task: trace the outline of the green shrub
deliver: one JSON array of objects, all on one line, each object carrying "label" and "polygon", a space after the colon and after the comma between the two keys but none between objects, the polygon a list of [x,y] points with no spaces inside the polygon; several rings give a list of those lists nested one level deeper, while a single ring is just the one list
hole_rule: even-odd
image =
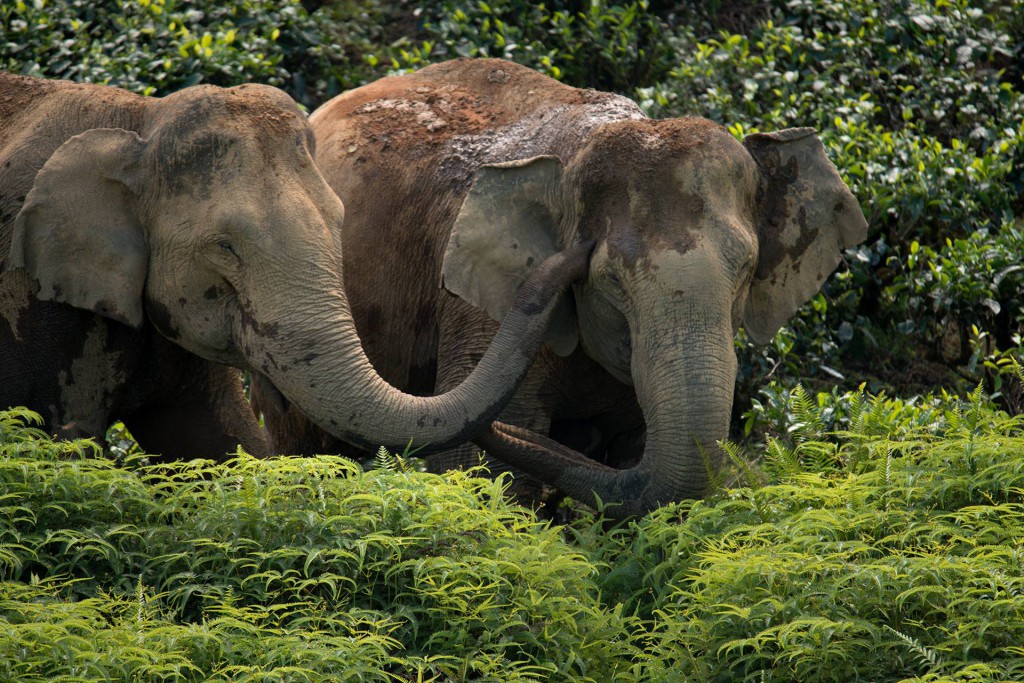
[{"label": "green shrub", "polygon": [[628,93],[638,86],[655,82],[664,76],[672,61],[671,40],[659,18],[649,11],[647,0],[619,3],[605,1],[532,3],[519,0],[496,0],[489,2],[447,0],[427,12],[424,29],[430,49],[427,54],[406,53],[402,66],[417,65],[424,56],[431,61],[458,56],[469,57],[500,57],[518,62],[578,87],[590,87]]},{"label": "green shrub", "polygon": [[124,469],[98,457],[67,456],[92,449],[81,443],[59,445],[20,425],[24,414],[0,416],[0,679],[19,682],[66,676],[74,680],[361,680],[600,681],[625,680],[634,651],[629,640],[630,620],[601,606],[594,586],[595,568],[551,529],[504,499],[503,483],[456,472],[444,479],[400,467],[364,472],[344,458],[287,458],[259,461],[243,454],[223,467],[203,461],[156,467],[130,457]]},{"label": "green shrub", "polygon": [[343,90],[371,79],[375,73],[363,63],[362,55],[369,53],[380,30],[377,22],[385,14],[375,0],[358,0],[335,4],[311,16],[297,0],[232,0],[228,2],[169,0],[134,0],[130,2],[93,2],[85,0],[20,0],[0,6],[0,68],[11,72],[114,85],[145,94],[165,94],[199,82],[227,86],[253,81],[281,87],[310,108]]},{"label": "green shrub", "polygon": [[1021,422],[991,408],[978,391],[964,401],[949,397],[911,402],[854,394],[813,397],[797,389],[782,406],[789,415],[778,438],[770,438],[757,466],[743,464],[738,478],[744,483],[703,501],[665,507],[636,522],[599,534],[590,523],[576,526],[575,537],[594,558],[615,558],[617,568],[601,577],[606,600],[632,604],[651,626],[639,642],[646,653],[642,680],[667,680],[682,670],[694,681],[800,681],[1019,680],[1024,674],[1024,571],[1020,543],[1024,531],[1024,439]]},{"label": "green shrub", "polygon": [[706,500],[681,502],[615,527],[585,516],[563,531],[538,522],[529,512],[503,501],[503,483],[455,472],[442,478],[408,470],[401,460],[383,455],[370,473],[341,458],[254,460],[243,454],[225,466],[202,461],[156,467],[135,456],[122,469],[96,457],[89,442],[57,444],[25,425],[26,411],[0,413],[0,677],[9,681],[62,680],[623,681],[1006,681],[1024,677],[1024,428],[984,399],[980,388],[963,400],[948,395],[903,401],[857,392],[812,395],[798,388],[760,405],[767,441],[751,465],[733,445],[734,482]]}]

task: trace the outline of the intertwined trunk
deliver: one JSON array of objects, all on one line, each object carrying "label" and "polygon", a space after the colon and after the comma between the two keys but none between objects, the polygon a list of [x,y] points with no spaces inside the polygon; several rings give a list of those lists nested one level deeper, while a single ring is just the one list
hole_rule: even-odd
[{"label": "intertwined trunk", "polygon": [[[320,427],[355,446],[372,449],[381,445],[400,450],[410,445],[427,453],[461,444],[485,427],[508,403],[535,357],[560,291],[586,273],[591,244],[577,245],[546,260],[523,285],[497,336],[473,372],[456,388],[440,396],[420,397],[404,394],[380,378],[363,352],[346,297],[339,289],[321,288],[321,295],[302,294],[295,284],[288,288],[263,287],[263,306],[252,304],[252,316],[240,316],[235,325],[236,340],[252,366],[265,375],[292,402]],[[326,267],[322,282],[341,281],[339,276]],[[274,291],[286,291],[293,301],[284,301]],[[277,316],[260,316],[265,311],[281,311]]]}]

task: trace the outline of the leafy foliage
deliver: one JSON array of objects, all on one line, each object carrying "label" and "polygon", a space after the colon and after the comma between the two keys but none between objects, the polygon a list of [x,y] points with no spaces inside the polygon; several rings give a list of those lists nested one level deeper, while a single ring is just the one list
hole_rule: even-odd
[{"label": "leafy foliage", "polygon": [[552,530],[504,500],[502,482],[457,473],[446,479],[400,469],[366,472],[342,458],[256,460],[244,454],[223,467],[204,461],[149,467],[136,458],[120,469],[108,460],[67,455],[87,448],[55,444],[24,424],[25,412],[0,414],[4,437],[0,445],[0,679],[22,681],[67,677],[74,680],[356,680],[613,681],[628,669],[633,650],[627,637],[631,620],[601,608],[593,584],[595,569]]},{"label": "leafy foliage", "polygon": [[[706,501],[681,503],[619,527],[586,517],[562,533],[503,500],[503,484],[461,473],[439,480],[382,453],[369,473],[340,458],[254,460],[243,454],[224,466],[201,462],[155,467],[125,444],[112,449],[124,466],[103,460],[92,442],[50,443],[25,410],[0,412],[0,677],[4,680],[502,680],[750,680],[1000,681],[1024,678],[1024,515],[1024,436],[1015,414],[1022,411],[1020,217],[1024,210],[1024,15],[1017,2],[772,0],[738,8],[738,3],[448,1],[418,9],[385,0],[339,0],[310,11],[296,0],[137,0],[121,3],[75,0],[17,0],[0,5],[0,69],[122,86],[140,93],[163,94],[194,83],[263,82],[281,86],[307,107],[385,73],[465,54],[512,58],[569,83],[632,94],[652,116],[702,115],[719,121],[736,135],[792,126],[814,125],[870,221],[870,237],[792,323],[763,349],[741,336],[737,414],[747,442],[725,445],[735,467],[723,492]],[[877,391],[910,387],[917,396],[896,398]],[[964,401],[938,387],[976,388]]]},{"label": "leafy foliage", "polygon": [[[1022,28],[1019,9],[1005,3],[927,2],[882,3],[802,0],[770,4],[764,20],[737,32],[714,30],[718,15],[686,4],[675,34],[680,61],[663,83],[638,90],[642,101],[655,115],[699,114],[717,120],[737,135],[800,125],[816,126],[830,155],[860,201],[871,228],[868,242],[847,256],[847,271],[831,279],[821,296],[789,325],[793,344],[759,350],[740,338],[744,370],[753,381],[740,387],[741,401],[749,400],[768,367],[789,384],[817,368],[821,382],[848,375],[902,388],[901,370],[919,359],[962,366],[970,354],[966,343],[971,324],[993,332],[1005,347],[1019,326],[1018,275],[999,255],[1019,253],[1014,215],[1019,214],[1024,183],[1024,98],[1020,90]],[[862,375],[863,360],[871,359],[872,375]],[[956,337],[954,348],[933,341]]]},{"label": "leafy foliage", "polygon": [[563,533],[504,500],[503,483],[454,472],[443,478],[402,467],[400,460],[380,454],[381,468],[367,472],[339,457],[253,459],[243,454],[224,466],[202,461],[157,467],[131,456],[123,468],[98,457],[90,443],[55,444],[32,427],[27,411],[0,412],[0,676],[5,680],[283,680],[670,681],[683,674],[693,681],[1004,681],[1024,677],[1024,432],[1021,421],[996,410],[979,389],[963,400],[951,396],[901,400],[862,393],[812,395],[798,387],[779,402],[777,430],[752,464],[743,463],[730,486],[708,499],[664,507],[644,518],[610,527],[598,517],[582,517]]},{"label": "leafy foliage", "polygon": [[0,68],[12,72],[115,85],[144,94],[165,94],[200,82],[227,86],[252,81],[283,87],[301,103],[312,106],[371,77],[372,71],[357,58],[351,66],[346,60],[368,51],[380,32],[377,22],[385,13],[374,0],[340,3],[311,16],[297,0],[233,0],[226,2],[175,0],[133,0],[129,2],[94,2],[87,0],[18,0],[0,6]]},{"label": "leafy foliage", "polygon": [[138,0],[122,4],[81,0],[20,0],[0,6],[0,69],[118,85],[159,95],[199,81],[227,85],[253,80],[279,85],[311,109],[336,93],[382,75],[461,55],[508,57],[571,84],[631,94],[652,116],[702,115],[724,124],[736,135],[795,126],[816,126],[830,156],[860,201],[871,228],[868,242],[847,254],[845,265],[768,347],[757,347],[742,335],[736,340],[741,362],[735,416],[749,409],[759,389],[769,378],[791,388],[799,380],[821,389],[838,382],[848,390],[866,381],[873,390],[918,392],[939,385],[961,392],[975,385],[973,326],[987,339],[986,357],[1018,350],[1024,277],[1017,267],[1024,200],[1024,18],[1018,3],[989,1],[767,0],[759,3],[559,0],[551,2],[453,0],[421,6],[387,0],[284,1]]},{"label": "leafy foliage", "polygon": [[415,65],[423,55],[436,62],[440,57],[498,57],[518,62],[580,87],[590,87],[625,92],[663,77],[670,67],[673,55],[665,27],[650,10],[647,0],[619,3],[596,0],[588,3],[559,1],[539,4],[517,0],[496,0],[490,3],[449,0],[437,5],[425,19],[425,31],[431,38],[429,55],[405,53],[402,66]]},{"label": "leafy foliage", "polygon": [[1021,536],[1024,524],[1024,438],[1020,420],[994,410],[978,390],[965,401],[949,398],[907,402],[857,393],[815,398],[797,389],[785,404],[793,420],[782,436],[768,441],[756,479],[705,501],[664,508],[629,527],[599,537],[588,525],[577,530],[577,539],[597,557],[614,558],[618,568],[602,577],[606,601],[626,600],[653,626],[645,635],[647,680],[667,680],[673,671],[685,671],[700,681],[1015,680],[1024,675],[1022,651],[1024,594]]}]

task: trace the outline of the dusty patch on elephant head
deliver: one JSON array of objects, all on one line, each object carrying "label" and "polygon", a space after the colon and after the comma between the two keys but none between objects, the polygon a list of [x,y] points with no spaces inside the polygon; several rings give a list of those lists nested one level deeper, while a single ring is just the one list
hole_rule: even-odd
[{"label": "dusty patch on elephant head", "polygon": [[579,231],[583,236],[608,242],[610,254],[629,268],[642,261],[642,255],[667,248],[684,254],[696,245],[707,208],[705,192],[710,190],[702,180],[706,166],[715,155],[718,136],[729,134],[709,120],[689,119],[617,121],[600,127],[570,167],[567,174],[583,208]]},{"label": "dusty patch on elephant head", "polygon": [[83,433],[90,434],[102,433],[107,426],[101,417],[105,412],[99,406],[109,406],[115,391],[128,379],[121,365],[121,353],[109,350],[107,342],[107,326],[101,319],[96,319],[86,332],[80,353],[71,359],[68,367],[61,370],[58,376],[63,416],[78,416],[74,426]]}]

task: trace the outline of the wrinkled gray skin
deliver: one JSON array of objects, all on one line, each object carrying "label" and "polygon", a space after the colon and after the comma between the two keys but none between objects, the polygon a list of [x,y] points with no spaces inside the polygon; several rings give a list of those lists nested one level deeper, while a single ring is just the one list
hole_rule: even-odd
[{"label": "wrinkled gray skin", "polygon": [[[662,503],[703,495],[722,455],[716,443],[728,434],[736,370],[732,338],[742,324],[756,341],[765,342],[815,292],[840,261],[842,250],[864,239],[867,222],[810,129],[794,129],[737,140],[721,127],[701,118],[650,120],[631,101],[614,95],[571,88],[525,68],[499,60],[455,60],[405,76],[385,79],[333,99],[310,117],[318,142],[317,162],[352,214],[342,231],[346,282],[358,330],[370,357],[385,378],[408,391],[426,393],[453,387],[469,372],[489,341],[518,284],[547,255],[581,240],[596,240],[587,279],[562,300],[547,343],[500,423],[474,441],[493,455],[584,501],[614,503],[612,515],[643,513]],[[322,450],[332,447],[292,410],[283,415],[264,410],[274,441],[285,450]],[[407,320],[436,321],[409,331]]]},{"label": "wrinkled gray skin", "polygon": [[166,456],[222,456],[241,444],[253,454],[267,453],[266,443],[242,393],[237,367],[257,371],[320,425],[337,436],[364,446],[418,444],[442,447],[461,442],[484,427],[506,403],[534,357],[558,294],[585,271],[588,247],[557,255],[525,287],[479,372],[445,396],[426,398],[404,395],[379,378],[363,354],[343,288],[338,233],[345,209],[313,163],[313,135],[305,117],[282,91],[265,86],[193,87],[161,99],[142,98],[118,89],[0,74],[0,407],[26,405],[44,415],[47,429],[65,437],[101,437],[113,419],[121,418],[147,451]]}]

